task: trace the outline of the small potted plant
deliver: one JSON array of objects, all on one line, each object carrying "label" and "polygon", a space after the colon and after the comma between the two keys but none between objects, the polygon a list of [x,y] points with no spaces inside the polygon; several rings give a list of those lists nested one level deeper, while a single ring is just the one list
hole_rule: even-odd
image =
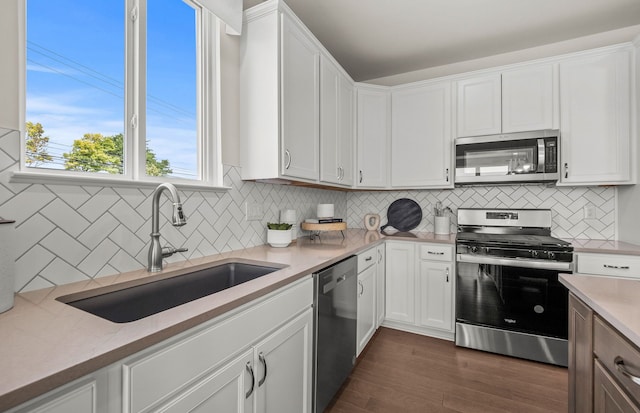
[{"label": "small potted plant", "polygon": [[267,243],[273,247],[287,247],[291,243],[292,239],[292,234],[291,232],[292,224],[284,223],[267,223]]}]

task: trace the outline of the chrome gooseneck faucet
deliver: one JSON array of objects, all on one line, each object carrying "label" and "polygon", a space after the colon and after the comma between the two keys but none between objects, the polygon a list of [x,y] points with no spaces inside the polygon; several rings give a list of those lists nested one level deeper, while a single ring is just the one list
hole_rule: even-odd
[{"label": "chrome gooseneck faucet", "polygon": [[169,191],[170,198],[173,203],[172,225],[176,227],[182,226],[186,224],[186,218],[183,212],[181,201],[177,191],[174,185],[169,183],[163,183],[157,187],[152,196],[152,222],[151,243],[148,255],[148,265],[147,270],[150,272],[157,272],[162,271],[163,265],[162,258],[170,256],[177,252],[183,252],[188,250],[185,248],[161,247],[160,243],[159,216],[159,200],[162,193],[165,189]]}]

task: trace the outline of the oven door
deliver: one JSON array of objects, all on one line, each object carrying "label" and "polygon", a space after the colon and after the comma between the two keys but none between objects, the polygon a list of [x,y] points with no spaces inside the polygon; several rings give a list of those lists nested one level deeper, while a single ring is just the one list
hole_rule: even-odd
[{"label": "oven door", "polygon": [[567,339],[568,305],[568,290],[558,280],[558,272],[571,272],[571,263],[554,262],[539,260],[521,260],[459,254],[457,263],[456,288],[456,322],[563,339]]},{"label": "oven door", "polygon": [[[556,157],[557,137],[545,138],[533,133],[465,138],[456,138],[456,160],[455,183],[512,182],[543,181],[557,180],[558,176],[555,159],[546,159]],[[553,168],[548,167],[553,164]]]}]

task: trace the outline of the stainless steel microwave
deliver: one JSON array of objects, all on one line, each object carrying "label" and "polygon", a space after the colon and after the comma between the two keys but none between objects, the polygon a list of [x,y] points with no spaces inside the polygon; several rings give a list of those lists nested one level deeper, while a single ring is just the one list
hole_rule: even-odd
[{"label": "stainless steel microwave", "polygon": [[558,164],[559,154],[559,139],[560,135],[558,130],[543,130],[537,131],[485,136],[457,138],[455,142],[456,163],[455,174],[455,184],[513,183],[540,182],[558,181],[559,176]]}]

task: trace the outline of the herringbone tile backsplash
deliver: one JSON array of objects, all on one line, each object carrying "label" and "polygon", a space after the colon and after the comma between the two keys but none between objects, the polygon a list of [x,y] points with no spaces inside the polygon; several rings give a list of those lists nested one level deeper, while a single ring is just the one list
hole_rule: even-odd
[{"label": "herringbone tile backsplash", "polygon": [[[375,213],[381,215],[381,225],[385,225],[387,208],[395,200],[401,198],[414,199],[422,208],[424,218],[416,230],[434,232],[434,218],[433,209],[437,201],[441,201],[443,207],[450,207],[453,211],[451,218],[451,232],[456,232],[456,208],[540,208],[552,210],[552,235],[562,238],[598,239],[615,239],[615,219],[616,215],[615,188],[609,187],[549,187],[541,185],[519,185],[515,186],[477,187],[465,187],[448,190],[375,192],[350,192],[347,198],[348,210],[348,227],[364,227],[364,214]],[[596,208],[596,219],[584,219],[584,207],[589,204]]]},{"label": "herringbone tile backsplash", "polygon": [[[386,210],[391,202],[402,197],[414,199],[422,206],[424,218],[418,230],[433,231],[433,207],[438,200],[455,211],[458,207],[490,207],[551,208],[553,212],[553,234],[561,237],[615,239],[615,188],[549,188],[542,186],[477,187],[449,190],[373,192],[342,192],[241,181],[238,168],[225,166],[224,182],[233,188],[226,192],[194,191],[179,191],[189,220],[187,225],[178,229],[171,226],[167,218],[172,211],[167,198],[163,196],[161,231],[164,244],[189,248],[188,252],[170,257],[171,262],[259,245],[266,242],[266,222],[277,221],[281,209],[296,209],[299,220],[314,216],[317,203],[335,203],[336,216],[347,217],[349,227],[364,228],[363,216],[367,213],[378,213],[386,224]],[[16,291],[25,291],[138,269],[146,266],[149,239],[152,189],[146,188],[26,184],[9,183],[10,174],[19,168],[19,137],[18,133],[0,130],[0,217],[16,219]],[[259,221],[245,221],[245,202],[262,204],[265,216]],[[589,202],[597,207],[597,220],[584,220],[582,207]],[[456,231],[454,215],[451,230]]]}]

